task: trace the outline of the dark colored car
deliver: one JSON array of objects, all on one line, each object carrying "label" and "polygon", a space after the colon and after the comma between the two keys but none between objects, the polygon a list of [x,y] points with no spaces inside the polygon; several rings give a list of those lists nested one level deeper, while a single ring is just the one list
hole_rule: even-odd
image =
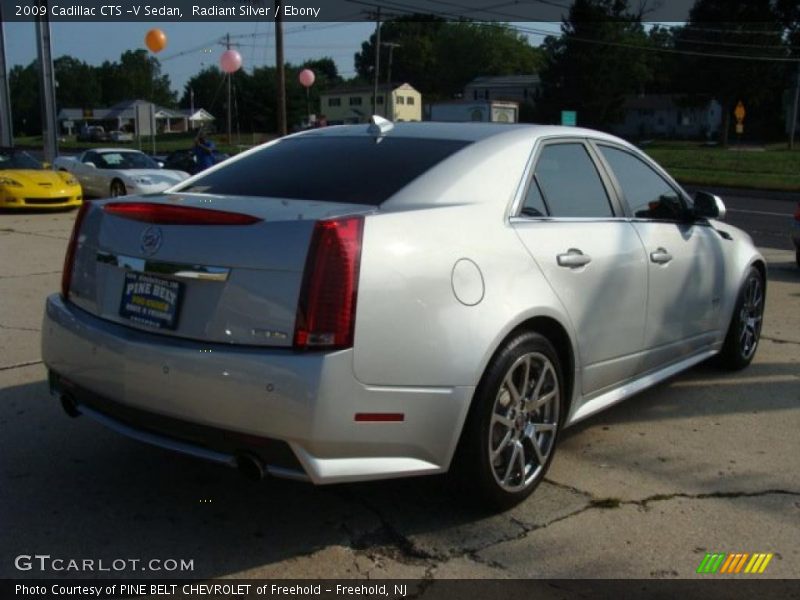
[{"label": "dark colored car", "polygon": [[[198,166],[192,149],[175,150],[164,158],[164,168],[168,169],[184,171],[193,175],[201,170]],[[221,162],[229,158],[229,154],[213,152],[214,164]]]}]

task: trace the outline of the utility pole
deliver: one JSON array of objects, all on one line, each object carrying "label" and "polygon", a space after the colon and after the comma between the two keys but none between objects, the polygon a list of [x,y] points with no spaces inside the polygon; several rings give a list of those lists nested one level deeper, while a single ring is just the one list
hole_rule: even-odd
[{"label": "utility pole", "polygon": [[2,12],[2,6],[0,6],[0,145],[8,147],[13,146],[13,127],[7,71],[5,42],[4,23]]},{"label": "utility pole", "polygon": [[[232,142],[232,113],[231,109],[232,83],[232,73],[227,73],[227,142],[229,146]],[[230,33],[226,33],[226,50],[231,50]]]},{"label": "utility pole", "polygon": [[381,45],[389,48],[389,53],[387,69],[387,98],[384,99],[384,117],[388,116],[388,102],[389,104],[388,94],[392,93],[392,85],[391,74],[393,58],[393,52],[394,48],[401,47],[401,44],[389,42],[385,42]]},{"label": "utility pole", "polygon": [[[381,19],[381,7],[378,5],[376,16],[376,39],[374,47],[375,49],[374,74],[372,105],[373,114],[377,114],[377,101],[379,80],[380,60],[380,53],[381,43],[380,39]],[[383,102],[386,102],[386,97]]]},{"label": "utility pole", "polygon": [[797,128],[798,112],[798,105],[800,101],[800,59],[797,64],[797,68],[794,97],[792,114],[790,128],[789,149],[792,150],[794,149],[795,132]]},{"label": "utility pole", "polygon": [[277,82],[277,116],[278,136],[285,136],[287,133],[286,92],[285,67],[283,39],[283,33],[281,9],[281,0],[275,0],[275,35]]},{"label": "utility pole", "polygon": [[38,5],[44,7],[45,11],[42,16],[37,16],[35,22],[42,114],[43,151],[45,162],[52,162],[58,153],[58,147],[56,111],[55,79],[52,55],[51,32],[49,17],[49,6],[47,0],[42,0]]}]

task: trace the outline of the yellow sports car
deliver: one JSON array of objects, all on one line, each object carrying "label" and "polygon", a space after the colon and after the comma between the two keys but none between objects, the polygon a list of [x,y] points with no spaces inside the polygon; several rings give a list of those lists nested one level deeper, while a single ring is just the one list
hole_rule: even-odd
[{"label": "yellow sports car", "polygon": [[69,173],[52,171],[44,168],[42,164],[26,152],[10,148],[0,148],[0,208],[17,208],[21,209],[40,208],[68,208],[80,206],[83,199],[82,188],[76,179]]}]

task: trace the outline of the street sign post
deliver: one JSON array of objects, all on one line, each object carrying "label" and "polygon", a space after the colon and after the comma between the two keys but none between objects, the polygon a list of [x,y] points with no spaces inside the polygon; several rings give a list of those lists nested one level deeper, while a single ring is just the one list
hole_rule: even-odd
[{"label": "street sign post", "polygon": [[566,111],[561,111],[561,125],[575,127],[577,124],[577,111],[568,111],[564,110]]}]

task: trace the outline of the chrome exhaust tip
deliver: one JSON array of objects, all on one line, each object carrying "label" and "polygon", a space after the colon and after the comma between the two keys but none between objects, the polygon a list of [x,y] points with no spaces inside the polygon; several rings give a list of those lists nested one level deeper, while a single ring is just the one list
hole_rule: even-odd
[{"label": "chrome exhaust tip", "polygon": [[248,479],[257,481],[264,479],[267,473],[266,469],[262,461],[257,457],[251,454],[244,453],[236,455],[236,465],[241,474]]},{"label": "chrome exhaust tip", "polygon": [[60,399],[61,405],[64,411],[69,417],[74,418],[81,416],[81,412],[78,407],[77,403],[72,395],[66,394],[61,394]]}]

